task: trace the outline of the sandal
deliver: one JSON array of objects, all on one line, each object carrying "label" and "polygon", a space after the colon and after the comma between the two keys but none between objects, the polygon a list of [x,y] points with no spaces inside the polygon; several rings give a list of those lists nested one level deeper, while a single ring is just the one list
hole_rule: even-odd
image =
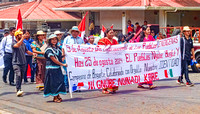
[{"label": "sandal", "polygon": [[39,87],[39,90],[42,91],[44,90],[44,87]]},{"label": "sandal", "polygon": [[53,100],[53,102],[60,103],[61,101],[56,95]]},{"label": "sandal", "polygon": [[146,88],[144,86],[140,85],[138,85],[137,88]]},{"label": "sandal", "polygon": [[111,92],[103,90],[102,89],[102,94],[109,94]]},{"label": "sandal", "polygon": [[62,99],[58,94],[57,98],[62,102]]},{"label": "sandal", "polygon": [[151,85],[153,86],[149,86],[149,88],[150,90],[156,88],[158,86]]}]

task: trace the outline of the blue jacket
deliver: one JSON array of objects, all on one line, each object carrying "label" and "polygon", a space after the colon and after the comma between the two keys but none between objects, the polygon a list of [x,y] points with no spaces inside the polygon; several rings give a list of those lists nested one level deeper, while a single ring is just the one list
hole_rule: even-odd
[{"label": "blue jacket", "polygon": [[[34,40],[30,38],[28,40],[24,39],[24,41],[23,41],[26,46],[27,49],[31,52],[33,52],[31,46],[31,45]],[[28,55],[27,52],[26,55]]]}]

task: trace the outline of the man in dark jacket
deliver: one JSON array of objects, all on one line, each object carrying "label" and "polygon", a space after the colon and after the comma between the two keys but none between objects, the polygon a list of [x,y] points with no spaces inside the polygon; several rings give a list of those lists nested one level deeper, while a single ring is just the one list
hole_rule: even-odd
[{"label": "man in dark jacket", "polygon": [[[183,29],[183,34],[184,34],[182,38],[181,37],[181,42],[180,46],[181,50],[181,75],[178,79],[177,81],[180,85],[184,85],[184,82],[182,81],[183,79],[183,73],[185,76],[186,82],[186,86],[194,86],[193,82],[192,84],[189,78],[188,71],[188,64],[189,66],[192,58],[194,62],[195,61],[195,57],[194,52],[193,42],[191,38],[190,37],[190,31],[191,31],[189,27],[187,26],[186,25]],[[191,54],[192,51],[192,56]]]}]

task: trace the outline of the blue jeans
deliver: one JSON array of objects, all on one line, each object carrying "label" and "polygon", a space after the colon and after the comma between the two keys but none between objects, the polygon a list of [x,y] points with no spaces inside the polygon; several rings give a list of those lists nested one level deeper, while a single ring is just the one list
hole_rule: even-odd
[{"label": "blue jeans", "polygon": [[14,84],[14,72],[12,62],[12,53],[5,53],[4,58],[3,56],[4,62],[4,66],[3,75],[3,79],[7,80],[5,79],[7,79],[7,75],[10,70],[9,77],[9,82],[13,82]]},{"label": "blue jeans", "polygon": [[33,74],[30,75],[33,75],[34,78],[36,71],[37,63],[34,63],[33,61],[32,66]]},{"label": "blue jeans", "polygon": [[28,65],[30,65],[31,71],[31,82],[34,82],[34,75],[32,65],[32,56],[26,56],[26,60],[27,64],[26,63],[26,68],[24,76],[24,82],[28,82],[27,77],[27,73]]},{"label": "blue jeans", "polygon": [[181,76],[179,76],[178,80],[181,81],[183,80],[183,75],[184,73],[185,77],[186,82],[190,83],[190,81],[188,73],[188,65],[190,65],[191,60],[182,60],[181,63]]}]

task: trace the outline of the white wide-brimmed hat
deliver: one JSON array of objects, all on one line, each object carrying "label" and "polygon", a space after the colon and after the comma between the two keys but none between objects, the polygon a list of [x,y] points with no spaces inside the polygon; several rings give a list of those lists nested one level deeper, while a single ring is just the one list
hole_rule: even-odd
[{"label": "white wide-brimmed hat", "polygon": [[55,35],[60,34],[64,34],[64,33],[58,30],[54,32]]},{"label": "white wide-brimmed hat", "polygon": [[190,31],[191,29],[190,30],[189,26],[184,26],[183,29],[183,31]]},{"label": "white wide-brimmed hat", "polygon": [[44,33],[44,32],[40,30],[41,31],[36,31],[38,32],[34,35],[36,36],[41,35],[45,35],[47,33]]},{"label": "white wide-brimmed hat", "polygon": [[57,38],[58,37],[54,34],[52,34],[47,38],[47,42],[48,41],[53,38]]}]

